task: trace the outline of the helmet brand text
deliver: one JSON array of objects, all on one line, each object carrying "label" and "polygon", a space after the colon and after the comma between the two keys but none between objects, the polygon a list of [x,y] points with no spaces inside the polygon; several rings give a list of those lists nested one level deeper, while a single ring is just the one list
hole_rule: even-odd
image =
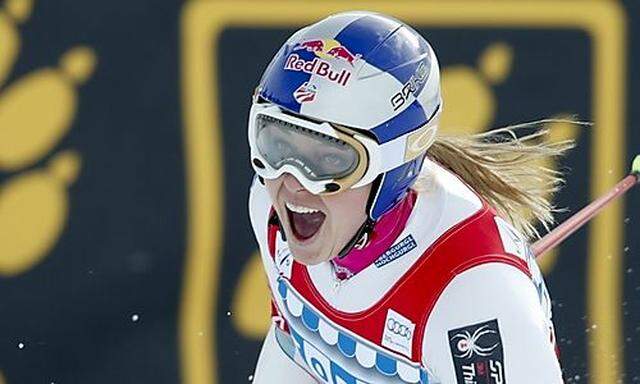
[{"label": "helmet brand text", "polygon": [[425,81],[427,77],[428,73],[426,66],[423,61],[418,67],[415,72],[410,78],[403,86],[400,90],[391,97],[390,101],[394,111],[402,107],[412,94],[417,97],[416,93],[420,88]]},{"label": "helmet brand text", "polygon": [[300,56],[296,54],[291,54],[287,59],[284,66],[284,69],[294,71],[303,72],[319,76],[325,78],[342,86],[346,86],[351,76],[351,71],[344,69],[340,71],[335,70],[330,63],[317,57],[310,61],[300,58]]}]

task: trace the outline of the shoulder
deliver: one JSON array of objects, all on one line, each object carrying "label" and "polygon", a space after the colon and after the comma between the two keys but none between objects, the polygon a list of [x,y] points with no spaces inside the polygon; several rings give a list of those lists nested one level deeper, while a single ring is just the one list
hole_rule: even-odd
[{"label": "shoulder", "polygon": [[485,263],[495,260],[513,259],[513,263],[525,265],[525,272],[528,261],[528,243],[526,238],[506,220],[498,216],[494,209],[456,175],[434,162],[428,162],[429,184],[420,192],[414,215],[408,225],[416,237],[426,240],[424,257],[438,259],[437,263],[451,270],[459,271],[467,269],[474,265]]},{"label": "shoulder", "polygon": [[271,208],[271,201],[266,189],[257,179],[255,176],[250,188],[249,199],[249,213],[251,224],[256,235],[264,233],[266,237],[269,213]]},{"label": "shoulder", "polygon": [[416,245],[412,258],[404,258],[406,262],[403,269],[409,267],[418,259],[432,256],[435,250],[445,243],[449,244],[459,238],[461,228],[479,227],[475,219],[488,211],[488,207],[477,194],[455,175],[433,161],[426,159],[423,168],[422,173],[414,188],[418,195],[412,212],[403,231],[399,238],[410,236],[415,239]]},{"label": "shoulder", "polygon": [[269,217],[272,206],[271,200],[265,187],[255,177],[250,188],[249,201],[249,212],[250,220],[254,234],[259,246],[263,259],[269,259],[268,233]]},{"label": "shoulder", "polygon": [[[418,193],[418,199],[406,227],[405,231],[410,233],[417,239],[424,256],[433,256],[436,250],[445,246],[451,251],[459,252],[453,249],[458,245],[462,246],[479,238],[496,240],[498,232],[494,230],[496,226],[493,218],[495,214],[489,205],[472,189],[453,173],[433,161],[425,160],[423,174],[415,188]],[[491,249],[490,253],[496,252]]]},{"label": "shoulder", "polygon": [[[428,162],[426,166],[427,181],[417,187],[419,193],[417,202],[406,229],[418,242],[418,250],[422,255],[423,262],[432,265],[437,264],[440,268],[450,271],[461,271],[474,265],[487,262],[493,259],[504,259],[506,255],[517,256],[519,264],[527,260],[527,239],[506,221],[497,216],[494,210],[472,189],[450,171],[433,162]],[[499,255],[493,258],[489,255]]]},{"label": "shoulder", "polygon": [[457,176],[439,164],[426,158],[421,175],[414,188],[418,193],[419,198],[412,219],[416,219],[414,223],[410,221],[409,225],[413,224],[420,225],[424,217],[436,218],[438,226],[443,229],[447,229],[466,220],[482,210],[485,206],[481,198]]},{"label": "shoulder", "polygon": [[[517,268],[505,263],[497,262],[489,262],[477,265],[458,274],[449,282],[442,292],[427,323],[427,328],[451,327],[475,320],[485,319],[492,316],[507,314],[514,309],[529,309],[536,310],[539,306],[539,300],[534,286],[529,276]],[[451,304],[463,306],[454,309]]]},{"label": "shoulder", "polygon": [[423,168],[427,176],[426,180],[422,180],[422,186],[425,190],[436,189],[441,189],[443,198],[441,203],[448,205],[451,211],[447,213],[452,216],[467,216],[482,209],[484,204],[482,200],[474,190],[455,174],[441,165],[431,160],[426,159]]}]

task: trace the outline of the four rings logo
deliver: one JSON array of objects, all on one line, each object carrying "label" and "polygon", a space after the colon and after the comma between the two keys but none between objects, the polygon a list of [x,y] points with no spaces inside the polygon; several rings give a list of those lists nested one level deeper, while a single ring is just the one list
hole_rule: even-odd
[{"label": "four rings logo", "polygon": [[411,359],[412,351],[412,343],[415,326],[413,322],[399,313],[391,309],[388,309],[386,319],[384,325],[384,329],[382,337],[382,345],[390,349],[403,354]]},{"label": "four rings logo", "polygon": [[412,331],[409,327],[402,324],[392,318],[391,318],[387,320],[386,327],[387,329],[395,334],[405,338],[408,340],[410,340],[412,336]]}]

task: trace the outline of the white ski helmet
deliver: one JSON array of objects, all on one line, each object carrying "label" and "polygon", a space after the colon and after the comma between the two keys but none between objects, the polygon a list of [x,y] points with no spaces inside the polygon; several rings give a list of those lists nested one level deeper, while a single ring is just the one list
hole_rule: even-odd
[{"label": "white ski helmet", "polygon": [[305,188],[313,193],[334,193],[344,189],[373,183],[367,210],[370,220],[374,222],[404,197],[420,171],[426,152],[434,139],[442,106],[438,63],[433,50],[425,39],[409,26],[388,16],[367,12],[346,12],[330,16],[293,34],[277,53],[265,71],[256,90],[249,120],[249,138],[253,168],[261,178],[273,179],[286,172],[296,177]]}]

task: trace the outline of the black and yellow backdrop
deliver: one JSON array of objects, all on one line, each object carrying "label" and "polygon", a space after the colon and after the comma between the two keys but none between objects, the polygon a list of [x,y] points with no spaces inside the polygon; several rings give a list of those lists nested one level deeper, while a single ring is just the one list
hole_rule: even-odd
[{"label": "black and yellow backdrop", "polygon": [[[414,25],[435,47],[441,63],[445,105],[443,132],[480,132],[489,128],[538,119],[572,117],[595,123],[584,129],[558,122],[549,123],[555,139],[576,139],[578,146],[567,158],[552,166],[566,173],[568,182],[555,201],[569,210],[558,215],[560,221],[614,184],[627,170],[629,161],[640,149],[640,79],[634,74],[639,65],[640,5],[634,1],[585,0],[581,1],[325,1],[88,1],[0,0],[0,383],[177,383],[192,384],[249,382],[268,320],[267,290],[248,221],[247,192],[251,177],[245,133],[249,99],[263,69],[287,36],[301,26],[343,9],[370,9],[392,14]],[[640,383],[640,235],[640,194],[636,190],[565,242],[542,262],[554,303],[554,315],[567,383]]]}]

